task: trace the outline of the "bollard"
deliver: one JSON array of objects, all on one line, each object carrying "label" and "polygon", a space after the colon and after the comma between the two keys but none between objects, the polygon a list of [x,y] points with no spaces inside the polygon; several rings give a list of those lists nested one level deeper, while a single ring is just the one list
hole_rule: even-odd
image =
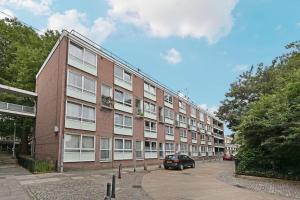
[{"label": "bollard", "polygon": [[111,200],[111,183],[107,183],[107,188],[106,195],[104,199],[105,200]]},{"label": "bollard", "polygon": [[114,174],[112,177],[112,189],[111,198],[115,198],[115,190],[116,178]]},{"label": "bollard", "polygon": [[121,169],[122,165],[120,163],[118,173],[118,178],[121,179]]}]

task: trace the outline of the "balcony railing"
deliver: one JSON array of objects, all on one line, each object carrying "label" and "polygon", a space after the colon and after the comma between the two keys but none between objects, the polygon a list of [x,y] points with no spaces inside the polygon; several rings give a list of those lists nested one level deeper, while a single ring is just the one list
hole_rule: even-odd
[{"label": "balcony railing", "polygon": [[10,113],[19,112],[17,113],[22,113],[26,114],[35,115],[35,108],[33,107],[25,106],[11,103],[3,102],[0,101],[0,109],[3,110],[9,111]]}]

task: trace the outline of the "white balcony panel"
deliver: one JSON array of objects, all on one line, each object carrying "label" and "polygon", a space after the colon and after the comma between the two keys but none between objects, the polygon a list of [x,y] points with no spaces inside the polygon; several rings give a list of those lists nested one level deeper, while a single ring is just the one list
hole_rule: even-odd
[{"label": "white balcony panel", "polygon": [[129,113],[133,113],[133,111],[132,107],[122,104],[121,103],[115,102],[114,104],[114,108],[121,111]]},{"label": "white balcony panel", "polygon": [[207,134],[210,135],[212,134],[211,131],[207,131]]},{"label": "white balcony panel", "polygon": [[201,156],[206,156],[206,152],[201,152]]},{"label": "white balcony panel", "polygon": [[132,136],[133,134],[132,128],[124,128],[116,126],[114,126],[114,133],[116,134],[123,135],[127,135]]},{"label": "white balcony panel", "polygon": [[145,159],[154,159],[158,158],[157,153],[158,152],[145,152]]},{"label": "white balcony panel", "polygon": [[144,135],[145,138],[157,138],[157,133],[156,132],[152,132],[148,131],[145,130]]},{"label": "white balcony panel", "polygon": [[197,131],[197,127],[195,126],[190,126],[190,130],[195,131]]},{"label": "white balcony panel", "polygon": [[168,135],[166,135],[165,138],[167,140],[174,140],[174,136]]},{"label": "white balcony panel", "polygon": [[68,64],[74,67],[86,72],[95,76],[97,76],[97,67],[91,66],[87,64],[84,64],[83,61],[69,54],[68,59]]},{"label": "white balcony panel", "polygon": [[180,141],[183,142],[187,142],[187,138],[182,138],[181,136]]},{"label": "white balcony panel", "polygon": [[192,155],[193,157],[197,157],[198,155],[198,153],[197,152],[193,152]]},{"label": "white balcony panel", "polygon": [[96,103],[96,95],[89,94],[84,92],[82,92],[71,87],[67,87],[67,96],[71,97],[85,101],[93,103]]},{"label": "white balcony panel", "polygon": [[208,145],[212,145],[212,142],[208,142]]},{"label": "white balcony panel", "polygon": [[172,124],[173,125],[174,124],[174,120],[167,118],[165,118],[165,123]]},{"label": "white balcony panel", "polygon": [[65,128],[77,129],[82,130],[92,131],[96,131],[96,123],[91,122],[87,122],[76,120],[66,118],[65,123]]},{"label": "white balcony panel", "polygon": [[205,133],[205,129],[200,129],[200,133]]},{"label": "white balcony panel", "polygon": [[205,141],[201,141],[200,144],[205,144]]},{"label": "white balcony panel", "polygon": [[114,80],[114,84],[115,84],[130,91],[132,91],[132,84],[129,83],[124,81],[124,80],[119,79],[115,77]]},{"label": "white balcony panel", "polygon": [[212,156],[214,154],[212,152],[208,152],[208,156]]},{"label": "white balcony panel", "polygon": [[156,101],[156,95],[149,94],[149,93],[144,91],[144,97],[145,97],[151,100]]},{"label": "white balcony panel", "polygon": [[197,140],[196,139],[192,139],[192,143],[195,143],[193,144],[197,143]]},{"label": "white balcony panel", "polygon": [[196,115],[195,114],[191,114],[191,117],[196,118]]},{"label": "white balcony panel", "polygon": [[165,106],[170,108],[173,109],[173,104],[172,104],[168,102],[164,102],[164,104]]},{"label": "white balcony panel", "polygon": [[151,113],[147,112],[145,112],[144,115],[144,117],[154,120],[157,120],[157,118],[156,114]]},{"label": "white balcony panel", "polygon": [[114,152],[114,160],[128,160],[133,159],[133,153],[131,152]]},{"label": "white balcony panel", "polygon": [[183,128],[187,128],[187,124],[182,122],[179,122],[179,127]]},{"label": "white balcony panel", "polygon": [[185,110],[181,108],[179,108],[179,112],[185,114],[186,114],[186,110]]}]

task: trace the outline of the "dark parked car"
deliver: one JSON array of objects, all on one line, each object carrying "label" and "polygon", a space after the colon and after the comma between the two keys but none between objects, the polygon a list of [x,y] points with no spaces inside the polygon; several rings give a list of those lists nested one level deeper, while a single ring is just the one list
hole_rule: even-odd
[{"label": "dark parked car", "polygon": [[174,168],[182,170],[187,167],[195,168],[195,161],[193,159],[186,155],[179,155],[175,154],[173,155],[167,155],[164,160],[164,167],[165,169]]},{"label": "dark parked car", "polygon": [[227,153],[223,155],[223,160],[233,161],[234,160],[234,156],[231,154]]}]

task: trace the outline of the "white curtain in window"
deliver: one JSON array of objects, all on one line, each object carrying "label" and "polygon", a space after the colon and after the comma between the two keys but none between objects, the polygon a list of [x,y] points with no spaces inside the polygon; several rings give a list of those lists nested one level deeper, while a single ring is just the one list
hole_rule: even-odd
[{"label": "white curtain in window", "polygon": [[95,94],[96,81],[88,78],[84,77],[84,89],[94,94]]},{"label": "white curtain in window", "polygon": [[90,121],[94,122],[95,120],[95,108],[90,107],[86,106],[83,106],[83,118]]},{"label": "white curtain in window", "polygon": [[74,72],[71,71],[69,72],[68,83],[70,85],[81,89],[82,87],[82,76]]},{"label": "white curtain in window", "polygon": [[86,50],[85,53],[85,62],[86,62],[91,65],[96,66],[96,54],[95,54],[88,50]]},{"label": "white curtain in window", "polygon": [[115,100],[119,102],[123,103],[123,94],[124,96],[123,92],[116,90],[115,89],[114,96]]},{"label": "white curtain in window", "polygon": [[70,44],[70,49],[69,47],[70,54],[78,58],[79,59],[83,60],[83,48],[79,46],[72,42]]},{"label": "white curtain in window", "polygon": [[128,127],[132,127],[132,117],[125,116],[124,125]]},{"label": "white curtain in window", "polygon": [[103,95],[107,97],[111,97],[111,87],[110,87],[106,85],[102,85],[101,87],[101,91],[102,95]]},{"label": "white curtain in window", "polygon": [[79,118],[80,120],[81,116],[81,105],[79,104],[68,102],[67,105],[67,116],[70,117]]},{"label": "white curtain in window", "polygon": [[123,116],[119,114],[115,114],[114,121],[116,122],[113,122],[117,125],[119,125],[123,126]]}]

